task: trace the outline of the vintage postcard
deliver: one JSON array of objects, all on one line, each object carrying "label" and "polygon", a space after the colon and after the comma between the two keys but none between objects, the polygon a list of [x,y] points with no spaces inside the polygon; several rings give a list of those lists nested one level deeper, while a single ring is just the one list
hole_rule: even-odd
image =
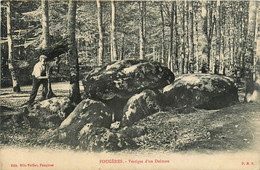
[{"label": "vintage postcard", "polygon": [[0,42],[1,52],[0,131],[0,170],[84,170],[130,169],[237,170],[260,170],[260,27],[260,2],[253,0],[242,1],[238,0],[159,0],[152,1],[126,0],[69,0],[65,1],[43,0],[2,0],[1,5],[1,38]]}]

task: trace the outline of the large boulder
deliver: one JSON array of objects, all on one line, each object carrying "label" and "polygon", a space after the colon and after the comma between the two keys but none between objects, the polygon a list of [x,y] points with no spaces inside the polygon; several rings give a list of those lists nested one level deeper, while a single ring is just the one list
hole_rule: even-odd
[{"label": "large boulder", "polygon": [[125,149],[133,149],[137,147],[136,143],[130,138],[120,133],[111,131],[112,130],[102,127],[93,127],[92,124],[86,124],[82,129],[79,134],[79,145],[80,149],[97,152],[100,151],[117,151]]},{"label": "large boulder", "polygon": [[135,122],[139,121],[139,120],[148,116],[159,111],[160,109],[160,107],[157,101],[157,97],[156,93],[151,90],[145,90],[139,94],[137,94],[130,98],[125,106],[123,111],[123,115],[121,125],[124,126],[130,126]]},{"label": "large boulder", "polygon": [[[124,60],[118,61],[110,65],[94,70],[84,77],[83,82],[84,89],[86,96],[98,100],[102,101],[110,107],[116,114],[122,111],[124,106],[129,98],[138,93],[146,89],[156,90],[160,89],[173,82],[175,78],[174,75],[168,68],[164,67],[159,63],[150,61],[129,59],[130,60]],[[117,119],[117,115],[115,115],[116,121],[121,119]]]},{"label": "large boulder", "polygon": [[108,107],[103,103],[99,101],[95,101],[90,99],[86,99],[80,102],[70,115],[63,121],[58,130],[59,132],[59,140],[65,143],[76,145],[78,144],[78,137],[79,133],[85,125],[89,124],[90,123],[95,127],[104,127],[109,128],[111,124],[112,120],[112,113]]},{"label": "large boulder", "polygon": [[174,83],[165,87],[163,90],[163,92],[165,99],[165,103],[169,103],[168,104],[178,108],[183,107],[194,107],[208,109],[217,109],[225,107],[238,101],[238,90],[234,83],[232,79],[224,76],[209,74],[188,74],[186,75],[182,75],[176,79]]},{"label": "large boulder", "polygon": [[121,60],[100,69],[90,72],[83,80],[84,89],[87,94],[91,97],[95,99],[104,100],[109,100],[115,97],[123,98],[128,99],[135,94],[139,93],[145,89],[155,89],[162,88],[167,85],[174,81],[174,75],[168,68],[161,66],[159,62],[155,62],[140,60]]},{"label": "large boulder", "polygon": [[34,105],[32,110],[30,112],[29,116],[36,119],[38,123],[38,125],[37,126],[41,128],[55,128],[59,127],[62,121],[65,120],[68,115],[73,111],[74,107],[70,101],[70,99],[66,97],[53,97],[53,98],[42,101]]}]

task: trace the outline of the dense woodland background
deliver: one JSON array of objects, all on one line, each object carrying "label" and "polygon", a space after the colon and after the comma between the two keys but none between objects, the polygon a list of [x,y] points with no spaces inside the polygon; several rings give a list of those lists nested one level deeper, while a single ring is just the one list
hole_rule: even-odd
[{"label": "dense woodland background", "polygon": [[69,42],[69,50],[60,56],[60,64],[54,70],[54,77],[55,81],[73,80],[73,75],[77,75],[75,80],[80,79],[81,74],[88,72],[91,68],[124,59],[135,58],[158,61],[172,70],[176,75],[189,73],[206,72],[231,76],[239,81],[246,77],[255,80],[257,71],[259,67],[260,43],[260,17],[259,2],[255,1],[166,1],[98,1],[43,1],[1,1],[1,87],[31,84],[30,74],[33,66],[39,55],[39,49],[47,48],[65,39]]}]

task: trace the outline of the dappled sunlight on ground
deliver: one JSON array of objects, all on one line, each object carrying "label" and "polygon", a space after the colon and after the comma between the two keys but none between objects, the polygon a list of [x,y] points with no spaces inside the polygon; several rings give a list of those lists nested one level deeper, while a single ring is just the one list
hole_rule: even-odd
[{"label": "dappled sunlight on ground", "polygon": [[[12,92],[12,88],[1,88],[0,93],[0,99],[1,105],[9,106],[8,105],[18,106],[26,102],[29,98],[32,88],[32,86],[22,86],[21,88],[21,92],[17,93]],[[69,92],[70,86],[69,82],[57,82],[59,83],[54,83],[52,84],[52,88],[56,96],[63,97],[68,96]],[[42,87],[41,85],[38,91],[37,96],[35,100],[38,101],[41,97],[41,93]],[[5,98],[10,98],[10,99],[7,104],[3,99],[7,99]],[[83,91],[83,86],[81,82],[80,83],[80,90]],[[18,105],[17,103],[18,101]],[[14,100],[11,100],[12,99]]]}]

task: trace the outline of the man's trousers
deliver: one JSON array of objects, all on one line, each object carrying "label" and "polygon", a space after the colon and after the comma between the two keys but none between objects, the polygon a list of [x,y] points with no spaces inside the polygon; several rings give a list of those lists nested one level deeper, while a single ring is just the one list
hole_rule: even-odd
[{"label": "man's trousers", "polygon": [[42,96],[43,99],[46,99],[46,97],[48,90],[48,80],[46,79],[37,79],[34,75],[33,77],[33,86],[32,91],[30,95],[30,97],[28,103],[28,104],[32,104],[34,101],[37,95],[38,90],[41,84],[43,85]]}]

